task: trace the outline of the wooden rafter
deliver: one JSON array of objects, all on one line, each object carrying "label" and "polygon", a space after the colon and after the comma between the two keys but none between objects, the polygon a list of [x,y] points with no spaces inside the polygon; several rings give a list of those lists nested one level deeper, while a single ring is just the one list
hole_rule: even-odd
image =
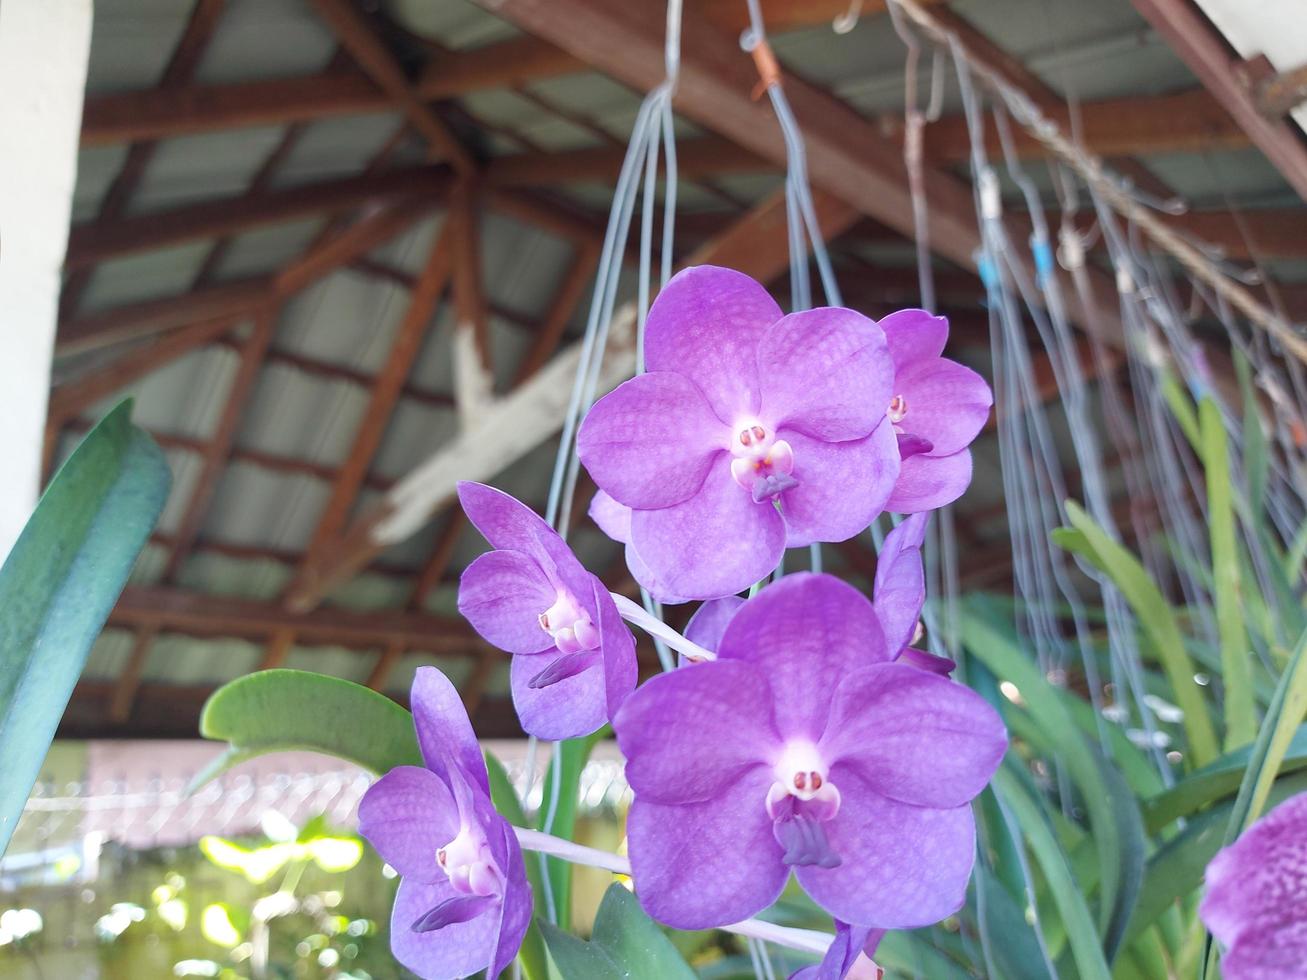
[{"label": "wooden rafter", "polygon": [[174,582],[180,573],[200,532],[222,474],[228,463],[248,403],[254,393],[256,382],[277,326],[281,308],[270,304],[257,313],[251,333],[243,344],[237,370],[228,389],[224,407],[216,428],[206,448],[195,488],[178,523],[173,549],[162,576],[165,582]]},{"label": "wooden rafter", "polygon": [[365,413],[356,431],[352,448],[338,475],[312,537],[307,556],[288,592],[293,597],[303,590],[316,588],[315,567],[348,520],[367,472],[378,449],[401,390],[430,327],[438,304],[450,277],[452,262],[452,241],[447,224],[432,245],[403,320],[397,330],[387,362],[377,375]]},{"label": "wooden rafter", "polygon": [[377,35],[368,20],[347,0],[313,0],[315,8],[359,66],[389,97],[393,104],[401,109],[412,125],[432,146],[441,159],[447,160],[459,174],[470,175],[476,168],[473,159],[445,125],[425,103],[424,96],[416,90],[396,59]]},{"label": "wooden rafter", "polygon": [[111,699],[107,714],[111,721],[120,723],[128,720],[144,671],[149,654],[158,633],[158,623],[145,622],[136,632],[132,649],[122,671],[114,683]]},{"label": "wooden rafter", "polygon": [[336,214],[362,207],[389,204],[412,199],[440,200],[450,187],[448,173],[443,168],[423,166],[329,180],[282,189],[248,193],[168,210],[76,226],[70,236],[66,265],[71,270],[114,258],[197,240],[218,238],[310,216]]},{"label": "wooden rafter", "polygon": [[[157,91],[163,91],[185,84],[191,80],[214,33],[227,0],[196,0],[189,20],[160,79]],[[97,222],[112,222],[122,215],[154,157],[157,144],[152,141],[132,142],[122,166],[103,198],[96,217]],[[68,317],[76,311],[90,279],[90,268],[81,268],[73,272],[65,281],[61,297],[61,317]]]},{"label": "wooden rafter", "polygon": [[148,622],[157,622],[161,631],[206,637],[234,637],[268,640],[281,630],[290,630],[301,642],[339,646],[351,650],[374,651],[380,643],[396,642],[413,649],[439,655],[465,656],[478,648],[482,641],[462,619],[408,612],[355,612],[330,608],[303,615],[271,603],[200,594],[178,589],[128,586],[109,617],[109,626],[138,627]]},{"label": "wooden rafter", "polygon": [[[257,126],[282,125],[350,115],[383,112],[393,108],[393,99],[364,74],[350,68],[295,78],[216,85],[198,85],[92,96],[88,98],[83,118],[82,145],[97,146],[132,140],[165,138]],[[476,49],[452,52],[428,63],[415,84],[416,95],[424,101],[439,100],[580,71],[585,67],[579,60],[535,38],[517,38]]]},{"label": "wooden rafter", "polygon": [[1281,118],[1268,118],[1259,111],[1255,88],[1247,83],[1244,64],[1196,5],[1186,0],[1133,0],[1135,7],[1194,73],[1303,200],[1307,202],[1307,142],[1296,125]]}]

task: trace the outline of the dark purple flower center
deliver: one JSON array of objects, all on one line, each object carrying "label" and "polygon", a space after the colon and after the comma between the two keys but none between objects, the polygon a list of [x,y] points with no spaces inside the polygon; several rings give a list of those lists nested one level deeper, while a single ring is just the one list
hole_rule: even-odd
[{"label": "dark purple flower center", "polygon": [[796,740],[788,743],[774,767],[775,780],[769,789],[765,803],[768,814],[773,821],[774,836],[784,851],[782,859],[788,865],[831,868],[839,865],[841,860],[831,847],[824,825],[838,814],[841,798],[838,790],[830,779],[828,769],[814,745],[809,742]]},{"label": "dark purple flower center", "polygon": [[539,615],[538,623],[553,639],[556,647],[562,654],[573,654],[599,647],[600,638],[590,616],[570,593],[559,589],[554,605]]},{"label": "dark purple flower center", "polygon": [[760,503],[798,485],[798,481],[791,475],[794,467],[793,449],[787,441],[774,438],[776,434],[754,419],[747,419],[737,424],[735,434],[730,447],[733,458],[731,468],[732,476],[739,485],[750,492],[755,502]]}]

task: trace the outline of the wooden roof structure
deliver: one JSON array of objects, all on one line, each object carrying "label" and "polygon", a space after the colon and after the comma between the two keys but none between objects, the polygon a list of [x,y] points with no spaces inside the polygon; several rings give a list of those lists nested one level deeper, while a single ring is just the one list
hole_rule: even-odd
[{"label": "wooden roof structure", "polygon": [[[110,403],[128,393],[175,470],[173,497],[68,708],[65,737],[193,736],[202,699],[218,684],[253,669],[287,664],[347,676],[402,700],[416,664],[435,661],[455,679],[482,735],[516,734],[503,658],[456,616],[456,576],[483,546],[449,502],[454,479],[483,479],[542,506],[557,431],[612,192],[639,97],[663,78],[663,6],[619,0],[447,0],[446,4],[198,0],[189,5],[99,0],[46,438],[48,472]],[[1295,320],[1307,319],[1307,145],[1283,98],[1269,108],[1250,86],[1230,87],[1241,66],[1191,0],[937,0],[930,7],[981,56],[1147,192],[1192,203],[1172,225],[1268,272],[1265,297]],[[850,0],[763,0],[762,8],[807,145],[814,195],[847,303],[873,315],[917,303],[909,187],[901,156],[903,48],[878,1],[863,0],[853,31],[832,31]],[[740,47],[744,0],[687,2],[678,95],[679,260],[736,266],[785,293],[784,146],[767,100],[755,101],[756,68]],[[941,311],[951,318],[950,354],[988,374],[988,325],[973,257],[979,239],[966,164],[969,134],[952,91],[925,135],[926,183]],[[958,505],[964,585],[1010,588],[1011,557],[992,436],[979,441],[975,487]],[[615,591],[632,589],[621,553],[578,513],[575,547]],[[422,528],[398,544],[378,532],[420,470],[429,500]],[[840,572],[865,579],[875,558],[862,542],[827,549]],[[1048,359],[1036,364],[1041,393],[1058,395]]]}]

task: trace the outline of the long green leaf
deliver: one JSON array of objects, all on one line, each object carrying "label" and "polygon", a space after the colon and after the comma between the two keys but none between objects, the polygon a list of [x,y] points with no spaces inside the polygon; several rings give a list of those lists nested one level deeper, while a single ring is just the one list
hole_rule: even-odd
[{"label": "long green leaf", "polygon": [[1213,595],[1221,649],[1222,679],[1224,690],[1225,746],[1227,751],[1253,741],[1257,728],[1251,673],[1251,653],[1242,610],[1240,564],[1227,437],[1219,408],[1211,398],[1204,398],[1199,405],[1201,440],[1208,500],[1208,516],[1214,585]]},{"label": "long green leaf", "polygon": [[342,758],[379,775],[401,765],[423,765],[411,714],[392,700],[366,687],[338,678],[302,670],[278,669],[251,673],[223,686],[209,698],[200,717],[200,732],[204,737],[229,742],[229,749],[194,780],[193,789],[231,767],[254,756],[280,751],[311,750]]},{"label": "long green leaf", "polygon": [[1080,554],[1107,574],[1128,601],[1152,643],[1170,685],[1174,701],[1182,710],[1192,763],[1196,766],[1206,765],[1219,755],[1217,740],[1202,689],[1194,679],[1196,671],[1171,608],[1149,574],[1134,555],[1113,539],[1086,513],[1072,501],[1066,501],[1065,510],[1077,533],[1069,534],[1056,531],[1052,534],[1058,544]]},{"label": "long green leaf", "polygon": [[1289,664],[1282,675],[1260,732],[1253,745],[1248,766],[1235,802],[1226,836],[1226,843],[1230,843],[1260,815],[1293,737],[1307,714],[1307,629],[1299,637]]},{"label": "long green leaf", "polygon": [[4,854],[85,661],[162,509],[171,485],[171,475],[162,453],[147,435],[130,423],[130,402],[123,402],[88,434],[52,481],[0,571],[0,855]]},{"label": "long green leaf", "polygon": [[1133,805],[1133,795],[1106,765],[1096,747],[1080,736],[1075,720],[1060,695],[998,622],[991,607],[982,598],[974,597],[963,603],[962,634],[965,647],[998,677],[1015,685],[1038,730],[1049,739],[1042,748],[1057,758],[1080,790],[1088,814],[1098,856],[1101,887],[1100,925],[1109,956],[1115,952],[1132,909],[1142,869],[1143,832],[1141,820]]},{"label": "long green leaf", "polygon": [[1049,885],[1049,890],[1066,932],[1075,964],[1081,980],[1107,980],[1111,975],[1089,910],[1072,875],[1065,856],[1059,847],[1042,809],[1026,790],[1007,762],[994,776],[993,787],[1016,818]]},{"label": "long green leaf", "polygon": [[[1209,805],[1236,793],[1248,768],[1253,746],[1245,745],[1200,770],[1191,773],[1170,789],[1145,799],[1142,803],[1146,829],[1151,833],[1157,833],[1179,819],[1188,817]],[[1280,765],[1281,775],[1307,767],[1307,726],[1300,726],[1291,738]]]}]

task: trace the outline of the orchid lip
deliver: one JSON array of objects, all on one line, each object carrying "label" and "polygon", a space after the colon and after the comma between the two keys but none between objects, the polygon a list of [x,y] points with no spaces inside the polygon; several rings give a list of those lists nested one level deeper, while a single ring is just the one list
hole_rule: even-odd
[{"label": "orchid lip", "polygon": [[755,419],[746,419],[737,424],[730,448],[732,454],[731,473],[737,484],[750,492],[755,502],[761,503],[797,486],[799,481],[792,476],[794,465],[793,447]]},{"label": "orchid lip", "polygon": [[569,592],[560,590],[553,606],[538,616],[539,626],[550,635],[559,651],[564,654],[572,654],[593,649],[599,646],[600,636],[589,615]]},{"label": "orchid lip", "polygon": [[830,868],[840,865],[841,860],[831,847],[823,826],[838,814],[841,802],[840,792],[830,778],[829,770],[814,745],[806,741],[793,741],[788,743],[773,768],[775,780],[769,788],[765,801],[766,812],[773,821],[776,840],[784,849],[782,860],[788,865]]},{"label": "orchid lip", "polygon": [[461,895],[485,898],[497,898],[503,894],[504,877],[496,862],[484,835],[476,828],[464,825],[453,840],[437,851],[436,862],[445,872],[453,889]]}]

